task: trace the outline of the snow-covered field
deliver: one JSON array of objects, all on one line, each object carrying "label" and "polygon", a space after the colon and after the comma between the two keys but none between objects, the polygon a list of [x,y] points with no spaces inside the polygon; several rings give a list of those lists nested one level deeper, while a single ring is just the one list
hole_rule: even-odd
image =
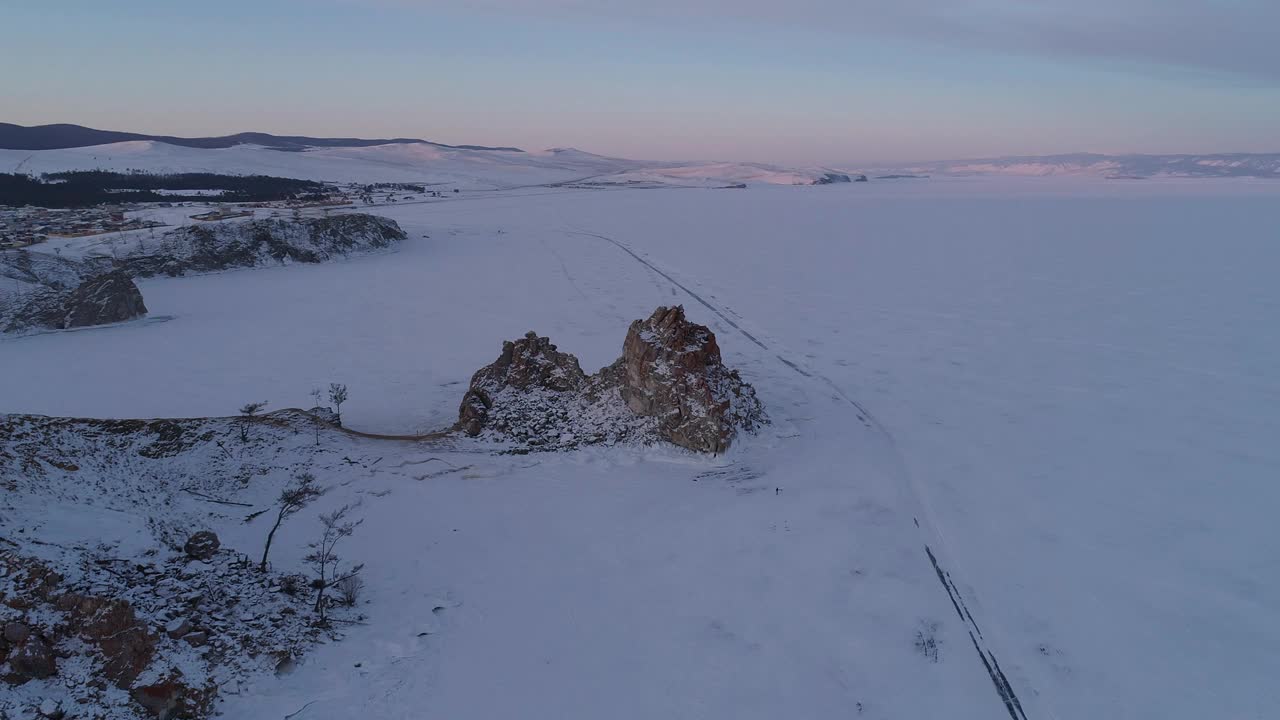
[{"label": "snow-covered field", "polygon": [[[1277,282],[1280,185],[1257,181],[1102,182],[968,179],[744,190],[519,190],[380,209],[411,236],[397,251],[335,263],[139,281],[152,317],[120,326],[0,340],[0,411],[64,415],[148,417],[229,414],[248,400],[303,406],[313,386],[340,380],[352,389],[344,420],[362,431],[409,433],[448,425],[472,371],[496,357],[500,343],[533,328],[579,356],[588,373],[617,357],[627,323],[675,301],[717,332],[726,361],[756,386],[776,425],[714,461],[665,450],[601,449],[562,455],[499,457],[401,445],[356,448],[383,468],[321,478],[345,486],[329,500],[369,495],[351,556],[369,562],[370,620],[281,679],[265,679],[226,701],[227,717],[342,718],[353,712],[457,718],[1007,717],[969,634],[997,657],[1028,718],[1266,718],[1277,705],[1280,588],[1273,514],[1280,475],[1280,286]],[[960,618],[923,549],[927,543],[949,574],[971,619]],[[252,551],[259,527],[219,526],[225,542]],[[473,469],[420,481],[427,456]],[[304,553],[302,534],[281,541],[280,564]],[[915,649],[917,634],[938,636],[937,663]]]}]

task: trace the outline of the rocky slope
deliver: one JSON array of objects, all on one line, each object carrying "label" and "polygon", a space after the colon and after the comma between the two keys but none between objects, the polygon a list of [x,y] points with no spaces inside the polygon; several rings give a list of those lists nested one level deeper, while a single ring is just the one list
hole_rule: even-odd
[{"label": "rocky slope", "polygon": [[51,254],[20,249],[0,250],[0,297],[7,293],[18,293],[44,287],[67,289],[73,288],[87,277],[95,273],[95,269],[82,262]]},{"label": "rocky slope", "polygon": [[[207,717],[218,695],[233,694],[253,679],[287,672],[314,643],[341,636],[334,626],[316,621],[309,577],[257,568],[261,547],[224,545],[206,528],[258,523],[264,536],[276,492],[301,470],[311,469],[329,479],[346,477],[346,472],[325,470],[353,452],[332,427],[296,410],[259,417],[247,427],[249,440],[240,440],[241,419],[227,418],[146,421],[79,419],[0,415],[0,675],[0,717],[59,717],[108,720]],[[361,619],[351,608],[334,608],[335,618],[342,623]]]},{"label": "rocky slope", "polygon": [[662,440],[696,452],[720,453],[727,450],[739,431],[755,431],[768,420],[753,388],[723,364],[714,334],[707,327],[687,321],[681,306],[658,308],[649,319],[633,321],[625,339],[622,358],[588,377],[572,354],[560,352],[549,339],[530,332],[523,339],[505,343],[499,359],[476,372],[463,399],[455,429],[470,436],[513,441],[528,449],[553,449],[624,441],[653,442]]},{"label": "rocky slope", "polygon": [[321,218],[251,220],[243,222],[225,222],[188,226],[165,233],[155,245],[139,245],[117,260],[116,264],[135,278],[161,275],[174,276],[291,262],[320,263],[351,254],[386,248],[407,237],[396,222],[387,218],[365,214],[342,214]]}]

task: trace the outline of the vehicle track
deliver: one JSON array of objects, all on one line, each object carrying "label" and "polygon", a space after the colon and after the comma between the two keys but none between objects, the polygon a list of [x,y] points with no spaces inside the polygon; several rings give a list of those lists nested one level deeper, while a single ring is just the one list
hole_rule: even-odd
[{"label": "vehicle track", "polygon": [[[890,459],[904,499],[918,510],[913,515],[914,526],[924,535],[924,553],[970,639],[980,660],[1011,720],[1028,720],[1023,704],[1001,667],[991,646],[991,641],[984,635],[947,567],[960,567],[948,550],[949,543],[939,528],[927,496],[909,471],[892,435],[884,425],[862,405],[828,377],[804,368],[744,328],[724,311],[630,248],[627,244],[605,235],[574,229],[561,231],[566,234],[595,238],[611,244],[688,295],[692,299],[713,313],[749,341],[803,377],[821,382],[852,407],[859,421],[882,436],[888,445]],[[1054,714],[1046,708],[1039,708],[1044,716],[1055,718]]]}]

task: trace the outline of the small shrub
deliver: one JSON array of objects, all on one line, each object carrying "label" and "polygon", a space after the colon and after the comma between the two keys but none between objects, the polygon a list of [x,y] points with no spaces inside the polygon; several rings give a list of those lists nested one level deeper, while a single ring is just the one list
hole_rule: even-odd
[{"label": "small shrub", "polygon": [[339,580],[334,587],[338,594],[338,599],[341,604],[348,607],[354,606],[358,601],[365,585],[363,578],[358,575],[352,575]]},{"label": "small shrub", "polygon": [[286,575],[281,579],[280,584],[281,592],[290,596],[296,596],[302,588],[305,577],[297,575]]}]

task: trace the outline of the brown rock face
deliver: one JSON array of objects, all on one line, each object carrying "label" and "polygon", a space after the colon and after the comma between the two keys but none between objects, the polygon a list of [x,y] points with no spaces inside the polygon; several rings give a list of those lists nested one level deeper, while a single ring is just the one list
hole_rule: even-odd
[{"label": "brown rock face", "polygon": [[658,418],[661,436],[675,444],[696,451],[718,453],[727,449],[739,428],[754,429],[764,421],[763,411],[752,388],[742,381],[738,373],[725,367],[714,334],[707,327],[687,321],[682,306],[658,308],[648,319],[632,322],[625,340],[622,361],[624,370],[620,392],[630,409],[639,415]]},{"label": "brown rock face", "polygon": [[127,601],[69,594],[59,600],[58,607],[70,613],[71,625],[68,629],[88,643],[98,647],[103,657],[104,675],[122,689],[128,689],[151,661],[156,650],[156,639],[136,617],[131,605]]},{"label": "brown rock face", "polygon": [[522,340],[504,342],[502,352],[496,361],[475,373],[461,404],[456,428],[472,436],[478,435],[489,423],[495,396],[508,388],[524,391],[542,389],[557,392],[566,392],[580,389],[587,379],[574,355],[560,352],[549,338],[537,336],[532,330]]}]

